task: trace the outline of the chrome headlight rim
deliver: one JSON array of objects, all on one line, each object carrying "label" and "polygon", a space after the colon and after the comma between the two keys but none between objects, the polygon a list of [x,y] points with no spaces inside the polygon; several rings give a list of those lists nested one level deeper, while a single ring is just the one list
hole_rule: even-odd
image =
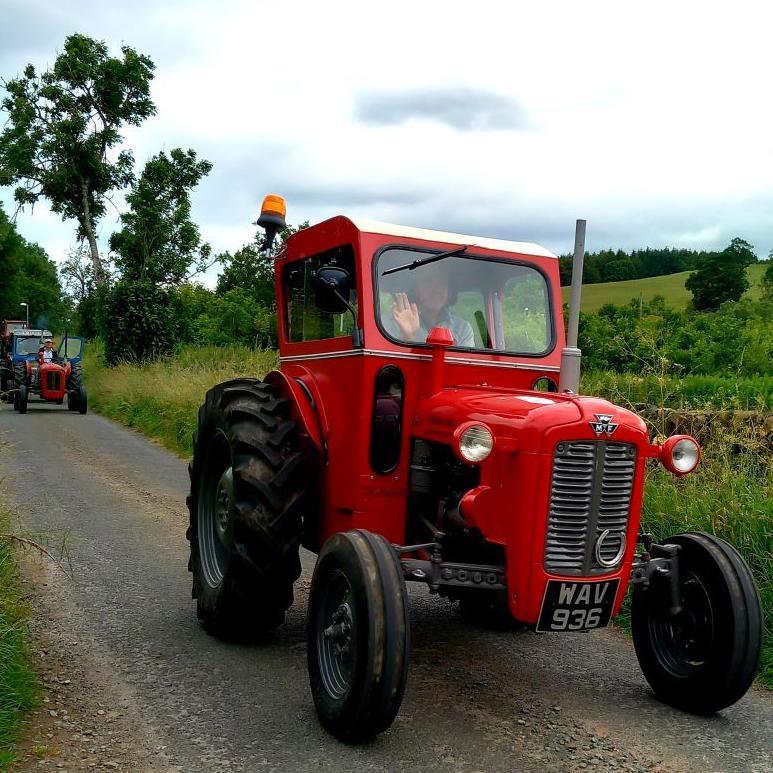
[{"label": "chrome headlight rim", "polygon": [[469,421],[460,425],[454,432],[454,450],[458,457],[467,464],[480,464],[489,457],[494,447],[494,437],[490,428],[484,423],[477,421]]},{"label": "chrome headlight rim", "polygon": [[661,448],[660,455],[661,462],[670,472],[679,477],[692,473],[700,463],[702,454],[700,446],[696,440],[688,435],[676,435],[667,439]]}]

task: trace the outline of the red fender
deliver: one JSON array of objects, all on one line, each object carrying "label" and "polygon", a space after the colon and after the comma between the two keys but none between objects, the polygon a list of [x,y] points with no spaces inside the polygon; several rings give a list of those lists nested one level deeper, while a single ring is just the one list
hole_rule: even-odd
[{"label": "red fender", "polygon": [[323,432],[323,424],[319,415],[310,401],[309,396],[298,382],[280,371],[275,370],[268,373],[264,380],[280,389],[285,396],[291,401],[291,417],[299,424],[301,435],[305,435],[315,448],[324,458],[326,454],[326,445]]}]

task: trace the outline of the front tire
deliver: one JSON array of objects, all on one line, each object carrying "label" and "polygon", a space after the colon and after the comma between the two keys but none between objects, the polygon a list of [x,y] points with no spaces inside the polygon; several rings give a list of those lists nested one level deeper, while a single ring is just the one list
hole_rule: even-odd
[{"label": "front tire", "polygon": [[316,565],[311,586],[307,628],[307,659],[313,699],[321,724],[337,738],[349,742],[368,739],[384,731],[392,724],[401,704],[407,679],[410,644],[410,626],[406,588],[399,561],[393,549],[383,537],[363,530],[334,534],[324,545]]},{"label": "front tire", "polygon": [[655,579],[648,590],[635,590],[632,603],[632,631],[636,653],[644,675],[658,698],[679,709],[702,715],[712,714],[738,701],[751,686],[759,664],[761,650],[762,618],[760,599],[751,571],[736,550],[723,540],[707,533],[687,533],[670,538],[665,542],[678,546],[679,588],[682,611],[676,615],[670,614],[671,595],[668,579]]},{"label": "front tire", "polygon": [[77,405],[77,409],[80,414],[84,416],[87,412],[88,404],[87,392],[85,386],[80,385],[78,389]]},{"label": "front tire", "polygon": [[222,638],[241,638],[272,630],[284,621],[285,612],[293,603],[293,584],[300,573],[299,546],[303,528],[302,515],[305,493],[302,475],[305,460],[297,448],[296,425],[289,418],[289,404],[274,387],[253,379],[238,379],[212,387],[199,411],[198,427],[194,436],[194,456],[190,465],[191,491],[188,501],[191,522],[187,533],[191,551],[189,567],[193,574],[193,595],[197,600],[197,614],[207,632]]},{"label": "front tire", "polygon": [[20,414],[26,414],[28,405],[28,390],[26,384],[20,384],[18,388],[15,406],[17,410]]}]

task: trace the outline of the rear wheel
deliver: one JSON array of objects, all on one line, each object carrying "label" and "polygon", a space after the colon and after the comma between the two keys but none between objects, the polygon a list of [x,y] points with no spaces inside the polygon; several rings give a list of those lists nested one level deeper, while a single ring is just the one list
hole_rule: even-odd
[{"label": "rear wheel", "polygon": [[218,385],[208,392],[199,413],[198,428],[194,436],[194,455],[190,468],[191,492],[188,498],[190,525],[187,533],[191,550],[189,568],[193,573],[193,595],[197,600],[197,613],[204,627],[212,634],[229,639],[274,629],[284,621],[284,614],[293,602],[293,584],[300,573],[299,547],[302,531],[302,508],[304,503],[303,456],[298,450],[295,423],[289,420],[289,404],[274,387],[252,379],[239,379]]},{"label": "rear wheel", "polygon": [[410,627],[406,587],[399,562],[393,549],[383,537],[361,530],[333,535],[324,545],[314,570],[309,603],[307,641],[308,666],[314,703],[321,723],[330,732],[343,741],[356,741],[370,738],[385,730],[392,724],[401,704],[407,679],[410,643]]},{"label": "rear wheel", "polygon": [[758,668],[761,649],[762,621],[760,598],[748,566],[733,547],[713,535],[702,533],[687,533],[668,539],[666,543],[678,546],[679,592],[682,608],[677,615],[670,613],[671,593],[668,579],[655,579],[648,590],[638,590],[634,593],[632,607],[632,631],[637,656],[643,672],[657,697],[675,707],[698,714],[712,714],[738,701],[750,687]]}]

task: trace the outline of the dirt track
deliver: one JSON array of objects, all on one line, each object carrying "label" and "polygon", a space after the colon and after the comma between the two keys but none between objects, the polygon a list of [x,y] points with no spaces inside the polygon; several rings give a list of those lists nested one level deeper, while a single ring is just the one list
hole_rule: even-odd
[{"label": "dirt track", "polygon": [[[391,731],[369,745],[347,748],[328,737],[316,723],[305,668],[304,613],[312,555],[304,555],[305,570],[287,623],[275,637],[252,645],[228,645],[209,638],[198,626],[190,594],[185,529],[186,465],[172,454],[96,415],[82,416],[33,401],[26,417],[0,405],[0,434],[15,446],[1,461],[12,496],[30,530],[68,535],[74,580],[50,570],[31,578],[43,595],[36,623],[49,671],[48,695],[61,702],[72,725],[47,729],[38,722],[32,734],[49,732],[71,751],[66,757],[30,756],[25,769],[93,770],[98,769],[207,771],[272,770],[391,771],[436,768],[463,771],[663,770],[766,771],[773,769],[773,696],[759,689],[716,718],[696,718],[670,709],[653,700],[641,675],[629,640],[615,629],[588,635],[545,636],[484,631],[463,623],[449,604],[418,589],[413,595],[413,650],[409,686],[401,713]],[[107,741],[93,745],[85,714]],[[61,684],[61,671],[72,665],[70,685]],[[110,732],[99,723],[113,710]]]}]

